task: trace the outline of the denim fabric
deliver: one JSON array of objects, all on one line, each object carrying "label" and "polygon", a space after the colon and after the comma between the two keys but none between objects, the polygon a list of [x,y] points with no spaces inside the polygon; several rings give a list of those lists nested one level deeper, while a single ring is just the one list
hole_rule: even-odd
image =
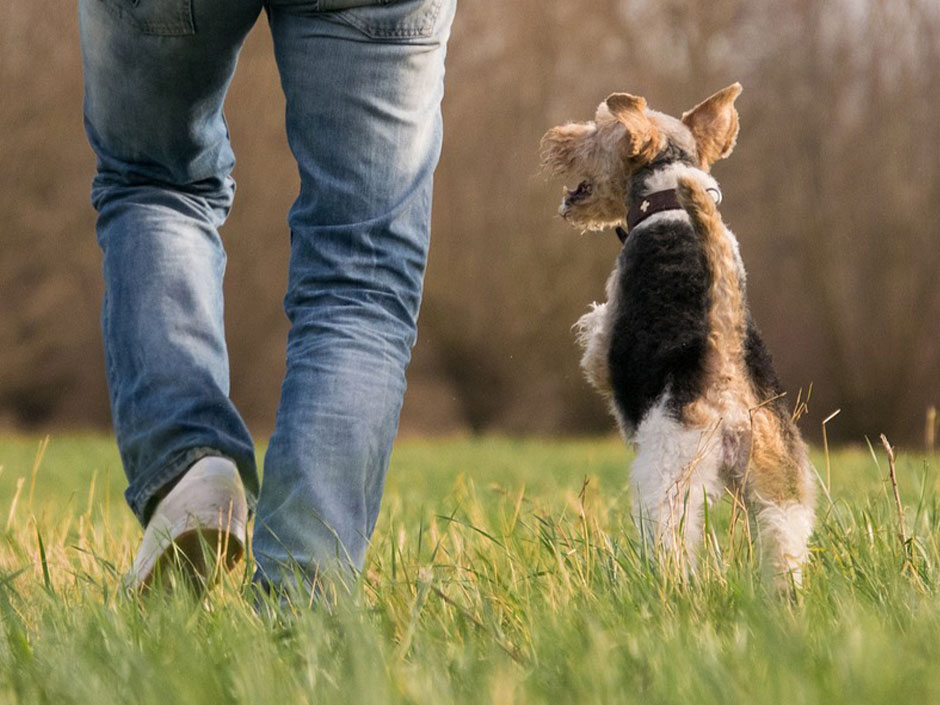
[{"label": "denim fabric", "polygon": [[[432,176],[440,153],[444,52],[457,0],[78,0],[85,85],[84,113],[87,137],[99,160],[92,190],[105,284],[102,322],[114,427],[129,483],[126,497],[144,524],[154,503],[201,455],[225,455],[237,463],[252,504],[257,500],[254,546],[260,579],[276,583],[299,572],[307,580],[335,568],[361,568],[377,515],[405,386],[405,372],[414,342],[429,236]],[[287,105],[286,132],[301,175],[301,191],[289,214],[291,256],[284,308],[291,323],[282,395],[260,492],[251,437],[231,401],[221,293],[226,256],[218,232],[232,205],[234,160],[221,107],[244,39],[263,8],[267,14]]]}]

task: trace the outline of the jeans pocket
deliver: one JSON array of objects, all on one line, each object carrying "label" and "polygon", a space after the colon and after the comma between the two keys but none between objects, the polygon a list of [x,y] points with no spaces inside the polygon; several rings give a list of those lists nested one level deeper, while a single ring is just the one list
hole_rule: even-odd
[{"label": "jeans pocket", "polygon": [[196,34],[193,16],[192,0],[98,0],[118,19],[125,22],[143,34],[166,36],[180,36]]},{"label": "jeans pocket", "polygon": [[319,0],[318,6],[321,11],[337,11],[337,17],[351,25],[372,39],[401,40],[419,39],[432,37],[437,27],[443,0]]}]

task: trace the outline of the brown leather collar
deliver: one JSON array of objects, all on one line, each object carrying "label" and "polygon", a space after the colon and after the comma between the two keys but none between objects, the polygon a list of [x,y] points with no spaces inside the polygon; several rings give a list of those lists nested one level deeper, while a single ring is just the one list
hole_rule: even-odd
[{"label": "brown leather collar", "polygon": [[631,231],[638,225],[649,217],[657,213],[668,210],[674,210],[682,208],[678,201],[676,189],[670,189],[646,195],[630,204],[627,215],[627,232]]},{"label": "brown leather collar", "polygon": [[654,214],[668,210],[681,209],[675,188],[646,195],[630,203],[627,214],[627,230],[619,226],[614,229],[622,245],[634,229],[645,220]]},{"label": "brown leather collar", "polygon": [[[682,206],[678,203],[677,192],[674,188],[649,194],[640,198],[629,205],[627,216],[627,230],[618,225],[615,230],[620,242],[624,244],[630,232],[641,223],[654,214],[669,210],[681,210]],[[722,198],[720,190],[714,187],[709,187],[705,190],[710,194],[717,204],[721,203]]]}]

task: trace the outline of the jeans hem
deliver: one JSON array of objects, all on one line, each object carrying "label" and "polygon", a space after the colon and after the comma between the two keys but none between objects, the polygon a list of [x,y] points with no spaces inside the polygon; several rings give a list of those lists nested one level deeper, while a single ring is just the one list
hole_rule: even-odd
[{"label": "jeans hem", "polygon": [[[238,465],[236,461],[229,455],[215,448],[206,446],[197,446],[179,452],[157,473],[144,484],[136,489],[132,484],[125,493],[125,497],[131,509],[142,525],[146,527],[154,508],[150,504],[157,492],[182,476],[194,464],[202,458],[211,456],[225,458]],[[246,492],[250,513],[254,512],[256,501],[254,496]],[[242,471],[239,467],[239,474],[242,475]]]}]

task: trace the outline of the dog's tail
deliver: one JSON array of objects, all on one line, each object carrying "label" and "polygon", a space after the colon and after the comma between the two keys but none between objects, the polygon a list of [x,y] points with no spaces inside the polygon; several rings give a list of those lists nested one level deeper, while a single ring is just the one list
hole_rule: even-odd
[{"label": "dog's tail", "polygon": [[709,292],[709,346],[717,373],[721,375],[733,374],[727,364],[734,365],[743,359],[745,338],[747,327],[747,312],[738,260],[730,239],[727,235],[720,215],[712,198],[698,181],[688,176],[679,179],[677,194],[680,204],[690,217],[693,227],[703,243],[711,281]]}]

